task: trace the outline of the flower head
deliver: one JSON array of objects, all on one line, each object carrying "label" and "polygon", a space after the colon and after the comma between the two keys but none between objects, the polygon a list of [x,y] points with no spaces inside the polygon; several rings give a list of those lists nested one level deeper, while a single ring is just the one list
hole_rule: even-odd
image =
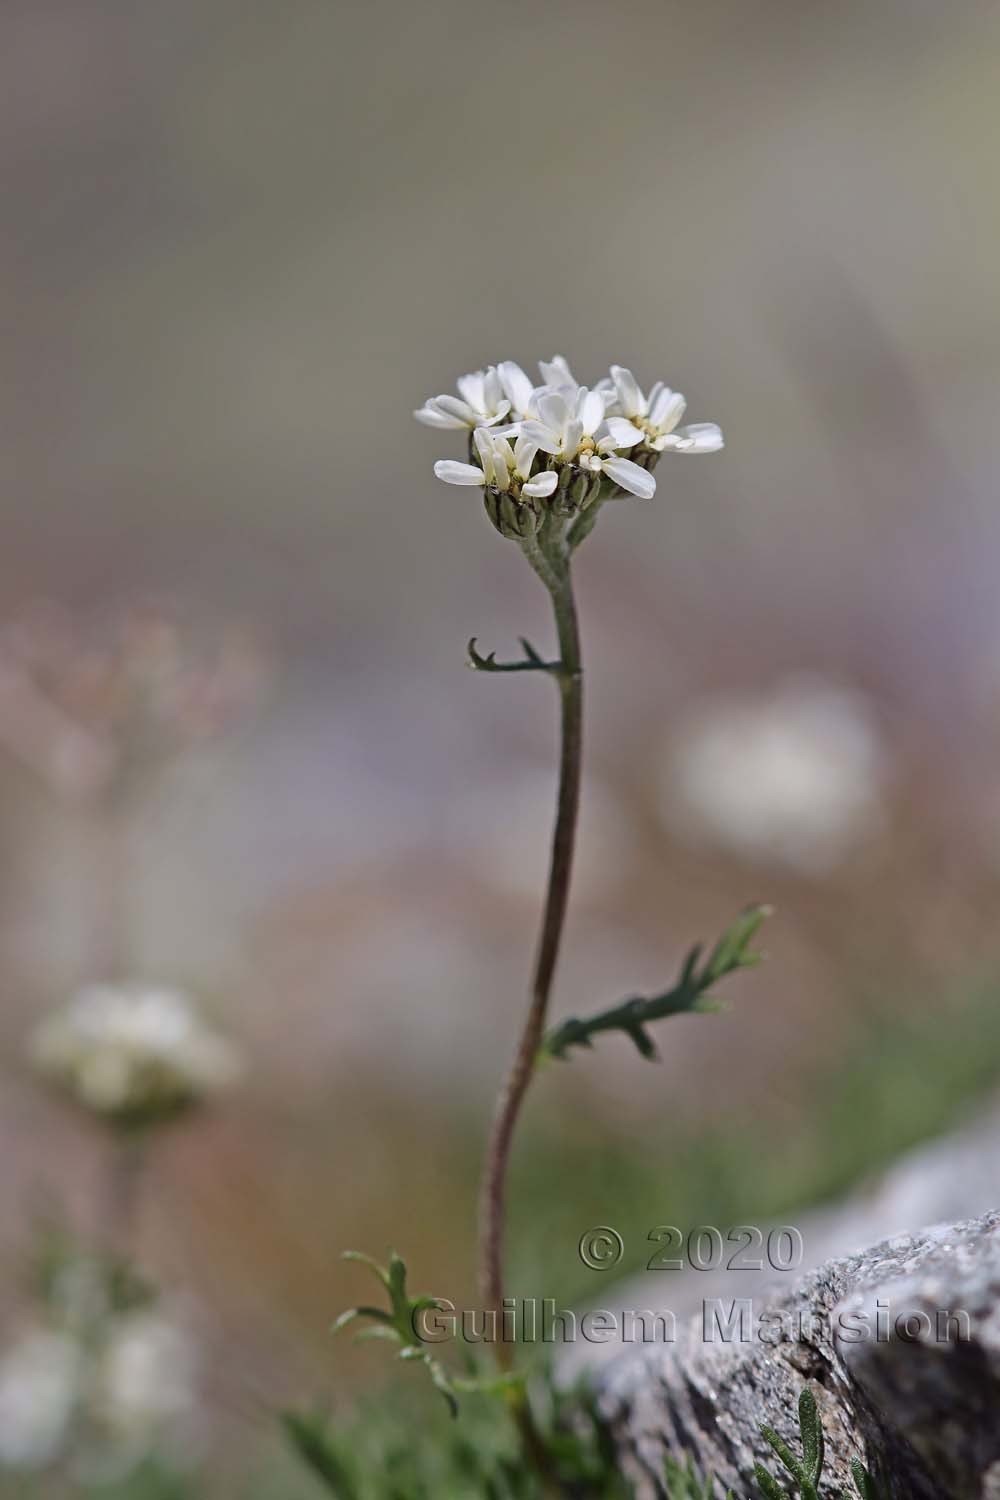
[{"label": "flower head", "polygon": [[697,423],[679,429],[678,424],[686,409],[686,400],[680,393],[672,390],[662,382],[655,383],[646,396],[642,391],[630,370],[614,364],[611,368],[611,380],[603,387],[609,398],[609,409],[621,415],[641,430],[641,438],[651,450],[658,453],[669,449],[681,452],[713,452],[723,448],[722,430],[714,423]]},{"label": "flower head", "polygon": [[459,396],[444,394],[428,399],[422,407],[414,412],[416,419],[426,425],[440,429],[471,430],[480,426],[489,427],[503,420],[511,410],[511,401],[506,397],[497,368],[492,365],[485,369],[462,375],[457,382]]},{"label": "flower head", "polygon": [[522,433],[517,438],[513,448],[508,438],[478,427],[473,434],[473,446],[480,460],[478,465],[440,459],[435,465],[435,474],[445,482],[458,485],[483,487],[487,513],[494,525],[503,535],[522,538],[532,534],[537,527],[539,516],[537,502],[552,495],[559,484],[559,475],[552,470],[544,470],[532,476],[532,470],[538,450],[537,444]]},{"label": "flower head", "polygon": [[450,484],[487,486],[498,491],[529,499],[550,496],[557,486],[558,478],[554,472],[545,471],[532,478],[530,471],[539,445],[524,434],[519,435],[513,448],[505,436],[498,436],[485,428],[477,428],[472,436],[480,461],[479,466],[440,459],[434,466],[437,477]]},{"label": "flower head", "polygon": [[193,1414],[197,1391],[196,1351],[186,1330],[159,1311],[142,1310],[114,1320],[94,1372],[92,1399],[95,1417],[107,1435],[122,1447],[140,1453],[153,1450],[158,1440],[168,1437]]},{"label": "flower head", "polygon": [[53,1331],[39,1329],[26,1335],[0,1358],[0,1467],[28,1470],[42,1468],[57,1457],[68,1434],[79,1395],[83,1360],[77,1344],[69,1337]]},{"label": "flower head", "polygon": [[655,491],[655,478],[636,463],[622,456],[622,450],[630,449],[643,440],[643,432],[623,417],[605,417],[605,401],[601,391],[579,387],[574,396],[570,388],[546,392],[537,399],[539,419],[522,422],[522,433],[530,438],[545,452],[591,473],[604,474],[618,487],[643,498],[650,498]]},{"label": "flower head", "polygon": [[199,1101],[231,1082],[239,1071],[239,1059],[234,1046],[203,1024],[190,998],[178,991],[140,986],[91,985],[80,991],[68,1004],[40,1025],[32,1040],[32,1057],[40,1071],[66,1087],[81,1103],[98,1114],[123,1123],[148,1121],[166,1116]]},{"label": "flower head", "polygon": [[459,381],[460,397],[437,396],[416,413],[418,419],[435,427],[471,430],[469,461],[438,460],[434,473],[448,484],[481,487],[490,519],[503,535],[525,541],[550,515],[564,519],[623,492],[649,499],[656,491],[653,471],[663,451],[711,452],[723,447],[721,430],[712,422],[679,427],[685,408],[684,398],[659,382],[645,395],[628,369],[617,365],[594,388],[580,385],[562,354],[538,363],[542,382],[538,386],[518,363],[506,360]]}]

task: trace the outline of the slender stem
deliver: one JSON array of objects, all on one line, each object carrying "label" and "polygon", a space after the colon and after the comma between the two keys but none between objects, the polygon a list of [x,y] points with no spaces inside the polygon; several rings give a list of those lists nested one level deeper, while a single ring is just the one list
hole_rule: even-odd
[{"label": "slender stem", "polygon": [[117,784],[97,802],[94,832],[98,865],[96,873],[98,907],[93,938],[93,977],[99,981],[115,983],[129,978],[132,943],[131,919],[131,871],[132,802],[123,788]]},{"label": "slender stem", "polygon": [[140,1194],[148,1153],[148,1137],[144,1131],[116,1131],[108,1143],[104,1162],[105,1188],[102,1206],[101,1232],[109,1253],[120,1259],[128,1259],[134,1254],[139,1214]]},{"label": "slender stem", "polygon": [[[548,884],[528,1009],[514,1059],[500,1094],[486,1156],[480,1202],[481,1292],[486,1309],[496,1311],[498,1328],[502,1326],[506,1175],[513,1133],[537,1063],[567,907],[580,796],[583,692],[579,636],[567,549],[561,536],[556,545],[545,550],[533,541],[523,549],[552,596],[560,649],[561,668],[556,675],[561,695],[561,750],[557,812],[552,842]],[[500,1367],[509,1368],[514,1355],[511,1346],[501,1339],[496,1346]]]}]

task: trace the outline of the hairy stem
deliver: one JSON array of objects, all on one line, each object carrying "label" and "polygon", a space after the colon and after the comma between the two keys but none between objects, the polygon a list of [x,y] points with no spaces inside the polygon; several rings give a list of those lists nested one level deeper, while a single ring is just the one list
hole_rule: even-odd
[{"label": "hairy stem", "polygon": [[[566,543],[561,536],[546,549],[533,539],[524,545],[525,554],[552,596],[560,650],[560,670],[554,674],[559,685],[561,702],[561,743],[558,800],[546,897],[528,1009],[511,1068],[500,1093],[485,1162],[480,1203],[481,1293],[486,1309],[495,1310],[498,1327],[502,1327],[506,1176],[513,1134],[537,1062],[567,908],[580,795],[583,697],[579,636]],[[495,1347],[502,1368],[511,1368],[514,1349],[501,1338]]]}]

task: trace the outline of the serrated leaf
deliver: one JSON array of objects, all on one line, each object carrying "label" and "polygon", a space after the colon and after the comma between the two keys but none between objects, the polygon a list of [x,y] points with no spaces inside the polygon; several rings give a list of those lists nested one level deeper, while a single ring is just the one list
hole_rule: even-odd
[{"label": "serrated leaf", "polygon": [[573,1047],[591,1047],[595,1036],[603,1032],[619,1031],[628,1036],[643,1058],[654,1062],[658,1057],[656,1045],[646,1028],[651,1023],[674,1015],[719,1009],[719,1002],[707,994],[717,982],[731,972],[754,965],[762,956],[748,946],[769,913],[769,908],[756,907],[743,912],[717,942],[708,959],[702,963],[702,948],[696,945],[686,955],[676,985],[663,993],[648,997],[629,997],[615,1006],[584,1019],[573,1016],[557,1024],[544,1039],[540,1056],[564,1059]]},{"label": "serrated leaf", "polygon": [[395,1342],[400,1346],[399,1357],[406,1362],[421,1362],[427,1367],[434,1385],[446,1398],[455,1415],[457,1401],[449,1378],[443,1366],[431,1357],[429,1352],[419,1340],[416,1331],[416,1319],[419,1312],[429,1307],[445,1306],[440,1299],[424,1293],[411,1298],[406,1290],[407,1271],[405,1260],[394,1251],[390,1254],[389,1265],[385,1269],[364,1252],[345,1252],[345,1258],[366,1265],[378,1278],[389,1294],[390,1309],[364,1305],[344,1311],[333,1323],[334,1333],[360,1318],[367,1318],[374,1326],[363,1330],[356,1336],[363,1339],[381,1339]]}]

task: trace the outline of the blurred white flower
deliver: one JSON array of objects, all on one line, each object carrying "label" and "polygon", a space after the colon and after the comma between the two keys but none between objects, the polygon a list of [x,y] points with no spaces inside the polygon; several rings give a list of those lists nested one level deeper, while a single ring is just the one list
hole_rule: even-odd
[{"label": "blurred white flower", "polygon": [[431,427],[457,430],[491,426],[502,420],[511,410],[511,401],[506,398],[497,367],[489,366],[487,370],[479,370],[460,377],[457,382],[459,397],[443,394],[426,401],[423,407],[413,412],[417,420]]},{"label": "blurred white flower", "polygon": [[67,1438],[80,1393],[83,1361],[80,1349],[72,1339],[54,1332],[37,1331],[27,1335],[0,1359],[0,1465],[11,1468],[31,1469],[42,1468],[58,1456]]},{"label": "blurred white flower", "polygon": [[570,390],[547,390],[536,398],[537,417],[521,423],[522,435],[532,440],[538,448],[565,463],[572,462],[589,472],[604,473],[622,488],[643,498],[651,498],[657,485],[652,475],[616,451],[630,448],[643,440],[643,432],[622,416],[605,419],[605,400],[598,391],[580,387],[575,394]]},{"label": "blurred white flower", "polygon": [[559,476],[553,471],[544,471],[530,478],[531,468],[539,446],[523,434],[518,437],[513,448],[506,437],[500,437],[484,428],[476,428],[474,440],[480,459],[480,466],[449,460],[438,460],[434,466],[435,475],[445,482],[457,485],[488,487],[516,496],[543,497],[551,495],[557,486]]},{"label": "blurred white flower", "polygon": [[640,440],[644,439],[647,446],[658,453],[668,449],[680,452],[702,453],[719,451],[724,445],[721,429],[714,423],[697,423],[679,429],[678,424],[686,409],[686,399],[659,381],[650,390],[648,396],[643,393],[630,370],[614,364],[611,368],[611,380],[601,387],[608,400],[608,412],[627,419],[641,430]]},{"label": "blurred white flower", "polygon": [[134,985],[95,985],[86,987],[35,1031],[30,1049],[38,1070],[66,1086],[83,1104],[98,1113],[114,1117],[152,1117],[196,1101],[230,1083],[240,1071],[239,1056],[231,1043],[205,1026],[189,997],[179,991]]},{"label": "blurred white flower", "polygon": [[149,1451],[193,1414],[197,1402],[197,1359],[193,1343],[183,1329],[160,1313],[141,1311],[116,1319],[94,1369],[91,1397],[93,1415],[113,1442],[134,1450]]},{"label": "blurred white flower", "polygon": [[812,680],[788,681],[766,699],[726,699],[705,707],[673,743],[664,772],[661,799],[665,817],[673,826],[696,841],[713,842],[750,857],[774,860],[807,874],[824,874],[837,865],[857,844],[882,824],[886,759],[881,740],[866,702],[854,693]]}]

